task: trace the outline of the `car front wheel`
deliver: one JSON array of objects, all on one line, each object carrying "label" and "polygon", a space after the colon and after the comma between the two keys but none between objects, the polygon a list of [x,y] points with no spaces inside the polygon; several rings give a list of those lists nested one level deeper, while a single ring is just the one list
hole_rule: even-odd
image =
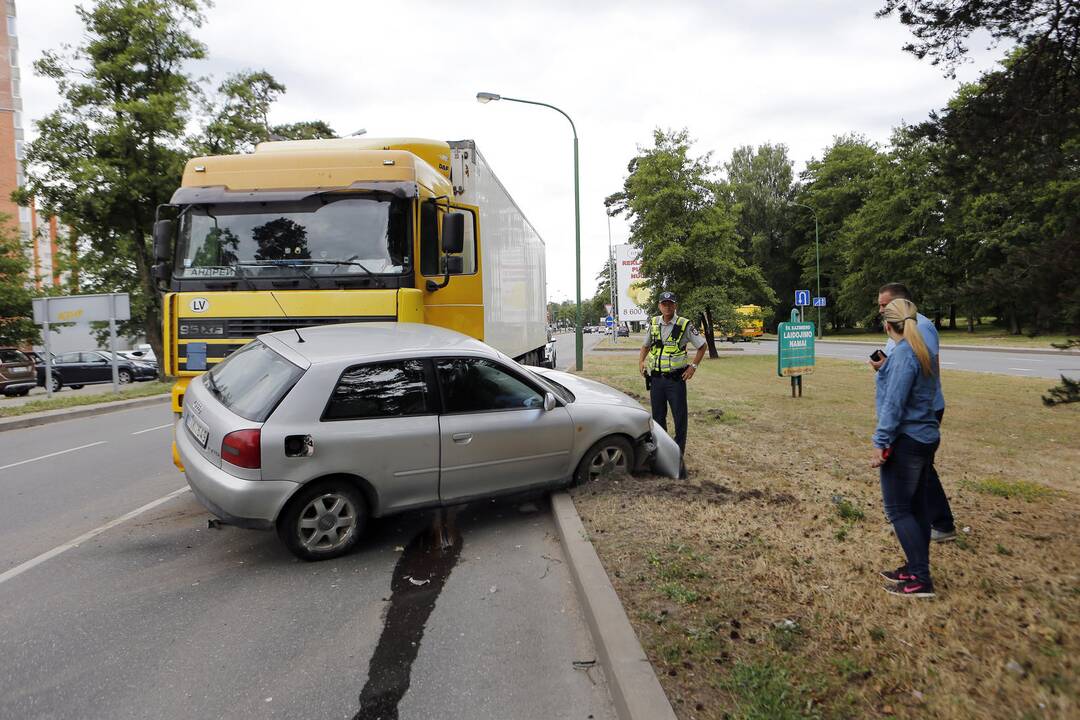
[{"label": "car front wheel", "polygon": [[131,372],[127,370],[120,370],[117,375],[118,383],[123,385],[131,383],[133,378]]},{"label": "car front wheel", "polygon": [[278,521],[277,528],[280,539],[293,554],[306,561],[318,561],[339,557],[351,551],[358,543],[367,523],[367,507],[362,494],[352,485],[344,481],[327,481],[315,484],[302,490],[291,500]]},{"label": "car front wheel", "polygon": [[574,478],[576,485],[606,477],[615,476],[623,477],[629,474],[634,466],[634,452],[630,442],[621,436],[613,435],[601,440],[595,444],[586,452],[577,468]]}]

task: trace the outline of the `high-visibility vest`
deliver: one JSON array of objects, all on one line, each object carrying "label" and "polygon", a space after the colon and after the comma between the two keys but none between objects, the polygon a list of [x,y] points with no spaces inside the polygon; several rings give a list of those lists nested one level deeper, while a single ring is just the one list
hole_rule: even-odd
[{"label": "high-visibility vest", "polygon": [[687,318],[675,316],[674,321],[674,326],[666,340],[662,339],[660,316],[655,316],[650,319],[650,327],[651,347],[648,358],[649,362],[648,367],[651,372],[658,372],[667,373],[685,368],[688,363],[683,341],[689,322]]}]

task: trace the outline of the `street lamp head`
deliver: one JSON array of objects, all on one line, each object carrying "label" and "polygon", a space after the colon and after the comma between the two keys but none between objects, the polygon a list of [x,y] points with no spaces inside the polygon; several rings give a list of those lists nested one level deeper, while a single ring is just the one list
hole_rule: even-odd
[{"label": "street lamp head", "polygon": [[483,104],[493,101],[501,100],[501,96],[497,94],[493,93],[485,92],[479,92],[476,96],[477,101]]}]

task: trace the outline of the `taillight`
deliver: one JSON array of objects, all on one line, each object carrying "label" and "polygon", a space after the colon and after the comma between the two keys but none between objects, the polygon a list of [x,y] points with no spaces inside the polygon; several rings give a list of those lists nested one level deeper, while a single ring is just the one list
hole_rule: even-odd
[{"label": "taillight", "polygon": [[252,469],[261,468],[260,429],[246,429],[232,432],[223,437],[221,449],[221,458],[235,466]]}]

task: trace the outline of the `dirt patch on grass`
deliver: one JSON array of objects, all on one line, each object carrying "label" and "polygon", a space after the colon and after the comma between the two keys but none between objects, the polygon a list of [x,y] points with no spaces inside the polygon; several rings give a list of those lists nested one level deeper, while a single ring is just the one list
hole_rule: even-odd
[{"label": "dirt patch on grass", "polygon": [[[860,364],[826,360],[805,382],[804,399],[791,400],[786,382],[775,377],[775,359],[742,355],[706,363],[692,383],[688,463],[690,481],[644,478],[595,483],[575,490],[575,503],[680,718],[1069,718],[1079,716],[1077,658],[1080,622],[1080,543],[1074,529],[1080,520],[1078,406],[1044,409],[1038,399],[1047,381],[947,372],[944,378],[948,404],[938,465],[960,527],[969,527],[955,542],[935,545],[930,556],[939,598],[924,601],[887,596],[877,572],[901,564],[903,555],[882,515],[877,473],[869,468],[869,439],[873,423],[873,385],[870,371]],[[641,396],[633,359],[605,357],[589,361],[585,372]]]}]

